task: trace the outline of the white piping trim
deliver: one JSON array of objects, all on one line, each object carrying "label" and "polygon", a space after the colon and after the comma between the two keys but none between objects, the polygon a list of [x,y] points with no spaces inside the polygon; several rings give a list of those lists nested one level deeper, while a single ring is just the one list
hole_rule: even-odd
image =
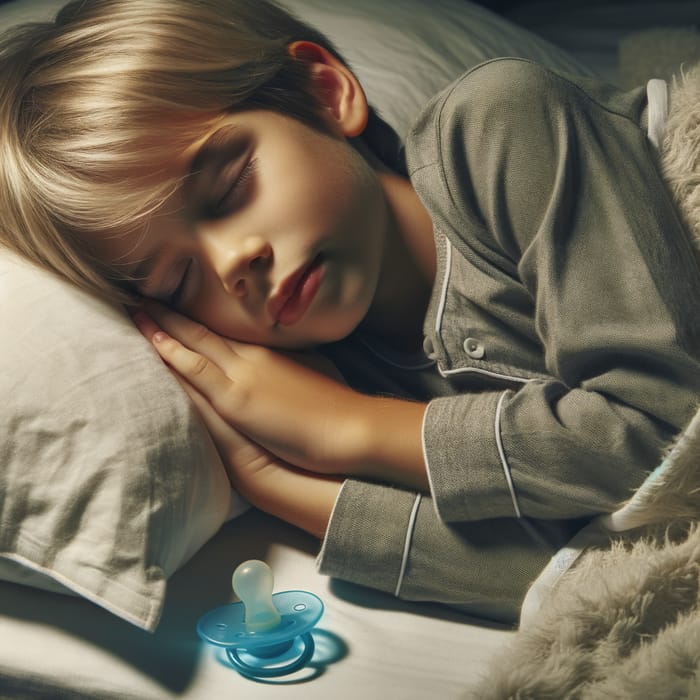
[{"label": "white piping trim", "polygon": [[508,392],[504,391],[500,397],[497,406],[494,425],[496,442],[498,451],[505,477],[509,490],[511,499],[517,519],[522,517],[510,471],[503,447],[500,428],[500,421],[502,405]]},{"label": "white piping trim", "polygon": [[394,593],[395,597],[399,597],[401,588],[405,574],[414,531],[417,518],[418,509],[421,501],[421,494],[417,494],[411,512],[407,529],[401,565],[396,587]]},{"label": "white piping trim", "polygon": [[[335,516],[336,510],[348,480],[346,478],[342,483],[335,500],[328,522],[326,530],[326,535],[328,534]],[[324,536],[321,545],[321,547],[316,559],[316,566],[319,567],[325,555],[326,548],[327,536]]]},{"label": "white piping trim", "polygon": [[445,520],[440,510],[439,499],[435,497],[436,491],[434,485],[428,457],[428,453],[426,441],[426,425],[428,413],[430,409],[430,403],[428,403],[423,415],[421,430],[421,437],[423,457],[424,464],[428,481],[429,492],[432,498],[433,507],[436,514],[440,520]]},{"label": "white piping trim", "polygon": [[421,438],[423,459],[426,470],[429,483],[429,487],[431,494],[434,493],[430,471],[428,468],[428,462],[427,447],[425,438],[426,430],[426,421],[430,403],[428,403],[423,414],[421,428]]},{"label": "white piping trim", "polygon": [[[445,270],[435,324],[435,332],[437,337],[441,339],[441,326],[446,304],[446,298],[451,270],[452,247],[448,238],[443,236],[446,247]],[[527,378],[509,375],[504,374],[472,367],[466,368],[459,368],[446,370],[442,369],[438,363],[437,367],[441,376],[446,377],[456,374],[470,372],[480,374],[494,378],[523,383],[527,383],[534,380],[534,378]]]},{"label": "white piping trim", "polygon": [[443,236],[446,246],[445,273],[442,286],[440,300],[436,316],[435,331],[437,337],[440,337],[440,330],[446,302],[446,297],[451,269],[452,246],[446,236]]},{"label": "white piping trim", "polygon": [[445,377],[462,373],[473,373],[480,374],[494,378],[502,379],[521,383],[525,384],[536,380],[539,378],[531,377],[524,377],[509,375],[488,370],[472,367],[456,368],[447,370],[443,370],[438,365],[438,370],[443,377]]}]

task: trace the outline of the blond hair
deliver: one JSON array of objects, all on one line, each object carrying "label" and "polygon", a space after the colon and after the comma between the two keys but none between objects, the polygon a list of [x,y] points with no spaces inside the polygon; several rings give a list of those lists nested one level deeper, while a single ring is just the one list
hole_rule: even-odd
[{"label": "blond hair", "polygon": [[117,266],[104,264],[90,253],[88,241],[96,235],[119,235],[142,228],[149,216],[180,184],[168,171],[168,164],[226,111],[258,108],[278,111],[322,130],[324,126],[304,62],[291,58],[286,47],[295,40],[313,40],[343,60],[326,37],[273,4],[258,0],[78,0],[63,7],[54,22],[25,24],[7,31],[0,42],[0,179],[0,243],[28,259],[93,292],[120,301],[130,301],[127,276]]},{"label": "blond hair", "polygon": [[681,71],[680,75],[673,79],[670,92],[670,108],[661,149],[661,166],[663,175],[680,210],[680,214],[690,232],[695,244],[696,251],[700,251],[700,63],[690,69]]}]

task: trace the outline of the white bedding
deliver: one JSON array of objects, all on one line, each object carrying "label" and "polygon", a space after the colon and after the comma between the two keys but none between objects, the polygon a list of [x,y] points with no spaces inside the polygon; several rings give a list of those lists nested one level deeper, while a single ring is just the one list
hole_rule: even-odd
[{"label": "white bedding", "polygon": [[[468,619],[440,606],[407,604],[380,593],[328,580],[315,572],[314,560],[317,544],[311,537],[253,510],[226,525],[189,564],[171,579],[164,615],[153,636],[78,598],[61,597],[59,606],[55,594],[7,583],[0,584],[0,698],[16,700],[43,698],[81,700],[140,700],[242,698],[293,700],[374,698],[413,700],[462,698],[491,658],[512,636],[507,630],[470,623]],[[327,607],[314,635],[317,647],[311,667],[290,677],[261,683],[247,680],[228,667],[214,648],[200,643],[195,633],[196,619],[207,610],[231,600],[230,575],[241,560],[260,557],[269,563],[275,575],[275,592],[301,587],[320,596]]]}]

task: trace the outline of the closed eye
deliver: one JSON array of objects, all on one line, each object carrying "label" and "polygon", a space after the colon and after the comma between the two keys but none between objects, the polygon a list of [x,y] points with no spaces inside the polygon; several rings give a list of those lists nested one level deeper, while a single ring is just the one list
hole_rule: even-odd
[{"label": "closed eye", "polygon": [[251,188],[254,182],[254,177],[258,164],[257,158],[251,158],[246,165],[240,172],[233,183],[227,190],[223,196],[211,207],[211,215],[215,218],[223,216],[242,204],[246,197],[250,194]]},{"label": "closed eye", "polygon": [[181,301],[186,287],[192,264],[191,258],[187,263],[179,282],[177,286],[168,297],[166,302],[170,307],[178,305]]}]

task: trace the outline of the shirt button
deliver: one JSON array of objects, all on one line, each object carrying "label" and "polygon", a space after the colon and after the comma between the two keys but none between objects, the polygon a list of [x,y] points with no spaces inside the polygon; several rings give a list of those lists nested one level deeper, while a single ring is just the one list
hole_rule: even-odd
[{"label": "shirt button", "polygon": [[433,360],[437,359],[437,354],[435,351],[434,345],[430,337],[426,336],[425,335],[423,343],[423,349],[424,353],[428,359]]},{"label": "shirt button", "polygon": [[479,359],[483,358],[485,351],[484,345],[473,337],[469,337],[463,342],[463,347],[468,356],[473,359]]}]

